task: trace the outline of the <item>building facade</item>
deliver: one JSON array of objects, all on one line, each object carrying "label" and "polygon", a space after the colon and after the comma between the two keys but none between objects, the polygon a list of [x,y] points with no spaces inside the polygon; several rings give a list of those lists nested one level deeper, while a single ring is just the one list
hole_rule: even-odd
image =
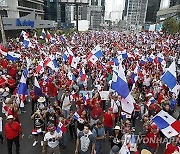
[{"label": "building facade", "polygon": [[142,25],[140,26],[144,25],[145,21],[147,8],[148,0],[129,0],[128,3],[127,16],[127,20],[129,24],[134,25]]},{"label": "building facade", "polygon": [[160,7],[160,4],[161,0],[148,0],[148,6],[147,7],[146,20],[145,19],[146,23],[151,24],[156,22],[157,17],[157,13]]},{"label": "building facade", "polygon": [[44,13],[43,8],[44,4],[44,0],[1,0],[0,3],[0,7],[1,13],[3,17],[14,18],[19,18],[27,15],[33,13],[31,12],[35,12],[36,16],[37,16],[42,19],[44,19]]},{"label": "building facade", "polygon": [[[157,13],[157,22],[160,22],[170,17],[172,17],[176,19],[176,20],[180,20],[180,0],[161,0],[161,5],[162,5]],[[164,6],[166,7],[161,7]]]}]

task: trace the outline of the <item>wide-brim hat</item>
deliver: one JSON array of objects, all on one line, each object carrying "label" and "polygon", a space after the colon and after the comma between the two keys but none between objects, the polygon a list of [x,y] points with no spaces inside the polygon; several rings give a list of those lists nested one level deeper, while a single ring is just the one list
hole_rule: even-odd
[{"label": "wide-brim hat", "polygon": [[41,103],[41,102],[45,102],[45,98],[44,97],[40,97],[37,101]]},{"label": "wide-brim hat", "polygon": [[13,115],[9,115],[9,117],[8,115],[6,119],[8,120],[9,119],[14,119]]},{"label": "wide-brim hat", "polygon": [[114,130],[121,130],[120,126],[115,126]]}]

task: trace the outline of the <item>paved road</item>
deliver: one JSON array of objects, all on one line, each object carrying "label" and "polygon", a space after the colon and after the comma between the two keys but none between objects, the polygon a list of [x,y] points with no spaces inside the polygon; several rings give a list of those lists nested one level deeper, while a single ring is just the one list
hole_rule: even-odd
[{"label": "paved road", "polygon": [[[40,141],[39,143],[36,147],[32,147],[33,139],[31,133],[33,126],[33,122],[30,118],[31,112],[31,105],[29,104],[28,103],[25,107],[25,108],[27,112],[20,115],[20,119],[22,123],[23,133],[24,133],[24,137],[21,143],[21,154],[41,154],[41,150]],[[66,150],[64,151],[63,152],[61,148],[61,154],[74,154],[75,145],[75,141],[70,141],[68,137],[68,145]],[[105,141],[104,143],[103,154],[108,154],[110,150],[110,145],[108,141]],[[0,154],[7,154],[7,149],[6,144],[2,145],[0,143]],[[139,132],[142,128],[142,122],[138,120],[136,122],[136,131]],[[158,154],[162,154],[163,152],[164,146],[162,145],[159,149],[159,150]],[[13,150],[14,153],[12,154],[15,154],[15,150]],[[1,113],[0,113],[1,116],[3,114]]]}]

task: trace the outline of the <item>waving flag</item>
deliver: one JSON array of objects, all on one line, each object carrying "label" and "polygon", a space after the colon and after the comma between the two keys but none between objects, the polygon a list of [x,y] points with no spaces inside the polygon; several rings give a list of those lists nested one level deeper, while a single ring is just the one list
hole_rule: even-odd
[{"label": "waving flag", "polygon": [[3,47],[3,45],[0,45],[0,53],[5,56],[7,56],[8,50]]},{"label": "waving flag", "polygon": [[17,53],[12,52],[8,52],[7,55],[7,59],[8,59],[12,61],[16,61],[20,60],[21,55]]},{"label": "waving flag", "polygon": [[24,38],[23,43],[25,48],[29,48],[31,45],[32,47],[32,45],[29,38]]},{"label": "waving flag", "polygon": [[134,104],[133,103],[129,103],[129,102],[122,98],[121,102],[122,110],[130,114],[133,112],[134,108]]},{"label": "waving flag", "polygon": [[59,123],[56,130],[58,134],[59,133],[62,134],[63,133],[67,130],[66,129],[62,123],[60,121]]},{"label": "waving flag", "polygon": [[52,37],[50,33],[49,32],[48,30],[47,33],[46,37],[50,42],[52,39]]},{"label": "waving flag", "polygon": [[72,67],[76,69],[79,61],[78,62],[78,58],[70,55],[69,58],[69,65]]},{"label": "waving flag", "polygon": [[90,100],[89,92],[84,96],[83,97],[84,105],[85,105],[89,104]]},{"label": "waving flag", "polygon": [[36,77],[35,76],[34,85],[34,91],[35,95],[40,96],[44,96],[44,94],[43,94],[39,84]]},{"label": "waving flag", "polygon": [[51,57],[47,58],[44,62],[44,66],[46,67],[47,66],[51,68],[53,70],[57,71],[58,69],[58,65],[56,60],[54,56],[52,55]]},{"label": "waving flag", "polygon": [[140,59],[140,64],[143,65],[144,65],[147,61],[145,57],[146,56],[142,56],[141,61]]},{"label": "waving flag", "polygon": [[113,58],[114,65],[117,66],[122,63],[123,60],[122,55],[118,55],[120,56]]},{"label": "waving flag", "polygon": [[170,115],[166,112],[162,110],[156,115],[155,115],[153,119],[152,120],[159,128],[166,137],[168,138],[178,135],[180,132],[180,121],[177,120]]},{"label": "waving flag", "polygon": [[119,68],[114,68],[112,80],[111,87],[111,89],[115,90],[118,94],[124,98],[130,105],[131,107],[135,101],[131,94],[130,93],[126,77],[125,78],[124,69],[123,70],[122,65],[119,65]]},{"label": "waving flag", "polygon": [[68,72],[67,76],[69,79],[70,80],[75,81],[76,79],[76,78],[73,73],[69,72]]},{"label": "waving flag", "polygon": [[79,115],[76,111],[73,116],[73,119],[77,120],[78,122],[83,123],[84,121]]},{"label": "waving flag", "polygon": [[84,68],[84,66],[80,72],[80,77],[82,82],[85,82],[87,78]]},{"label": "waving flag", "polygon": [[128,58],[128,55],[126,51],[124,50],[122,51],[118,51],[118,55],[119,53],[122,57],[124,59]]},{"label": "waving flag", "polygon": [[156,57],[152,54],[146,59],[150,62],[153,62]]},{"label": "waving flag", "polygon": [[24,96],[26,96],[28,94],[26,81],[27,79],[28,71],[29,70],[25,69],[22,74],[19,85],[18,86],[17,90],[17,94]]},{"label": "waving flag", "polygon": [[43,39],[46,37],[46,34],[44,29],[43,28],[41,34],[40,38]]},{"label": "waving flag", "polygon": [[162,65],[166,65],[166,63],[164,55],[161,53],[160,52],[157,56],[157,58],[158,62]]},{"label": "waving flag", "polygon": [[95,61],[99,61],[97,60],[103,56],[103,54],[101,48],[98,44],[91,52],[88,56],[88,60],[92,62],[94,64],[97,62]]},{"label": "waving flag", "polygon": [[169,88],[172,90],[176,87],[177,84],[176,71],[175,61],[173,61],[169,68],[167,70],[164,74],[161,79],[168,87]]},{"label": "waving flag", "polygon": [[29,36],[30,35],[26,32],[22,30],[21,35],[20,33],[20,38],[22,36],[24,38],[28,38]]},{"label": "waving flag", "polygon": [[44,61],[42,61],[44,60],[40,61],[36,69],[36,73],[38,74],[42,74],[44,71],[44,66],[43,68]]}]

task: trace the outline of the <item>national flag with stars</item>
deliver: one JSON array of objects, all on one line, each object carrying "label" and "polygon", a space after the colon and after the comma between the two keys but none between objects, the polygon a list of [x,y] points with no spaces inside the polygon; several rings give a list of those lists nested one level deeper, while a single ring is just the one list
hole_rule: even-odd
[{"label": "national flag with stars", "polygon": [[37,67],[36,68],[36,73],[38,74],[42,74],[44,71],[44,66],[43,68],[44,61],[42,60],[40,61],[39,62],[39,63]]},{"label": "national flag with stars", "polygon": [[122,65],[119,65],[119,67],[114,67],[113,76],[112,78],[111,89],[115,91],[127,101],[130,105],[130,106],[134,105],[132,104],[135,103],[135,101],[133,97],[130,92],[127,81],[124,71],[124,68],[123,70]]},{"label": "national flag with stars", "polygon": [[166,112],[162,110],[159,113],[154,116],[152,120],[158,127],[167,138],[168,138],[178,135],[180,132],[180,121],[177,120],[170,115]]},{"label": "national flag with stars", "polygon": [[71,55],[69,57],[69,65],[74,68],[76,69],[79,61],[78,62],[78,58]]},{"label": "national flag with stars", "polygon": [[12,61],[16,61],[20,60],[21,55],[17,53],[13,52],[8,52],[7,55],[7,59],[11,60]]},{"label": "national flag with stars", "polygon": [[43,39],[46,37],[46,34],[44,29],[43,28],[41,34],[40,38]]},{"label": "national flag with stars", "polygon": [[26,83],[28,72],[27,67],[23,72],[17,89],[17,94],[21,95],[21,99],[22,97],[24,100],[20,99],[23,101],[26,99],[24,98],[28,95],[27,84]]},{"label": "national flag with stars", "polygon": [[55,55],[51,55],[51,56],[47,58],[44,62],[44,67],[48,66],[49,67],[53,70],[57,71],[58,69],[58,65],[56,60],[54,56]]},{"label": "national flag with stars", "polygon": [[0,52],[2,55],[7,56],[8,52],[9,51],[5,48],[4,47],[3,45],[0,45]]},{"label": "national flag with stars", "polygon": [[73,119],[77,120],[78,122],[83,123],[84,121],[79,115],[76,111],[73,116]]},{"label": "national flag with stars", "polygon": [[57,132],[57,133],[61,134],[66,132],[66,129],[64,125],[60,122],[59,123],[56,130]]},{"label": "national flag with stars", "polygon": [[169,68],[167,70],[163,75],[161,78],[162,81],[167,85],[169,89],[173,91],[174,87],[175,88],[177,84],[176,72],[176,68],[175,61],[173,61]]},{"label": "national flag with stars", "polygon": [[44,96],[44,94],[43,94],[39,84],[36,77],[35,76],[34,83],[34,91],[35,95],[40,96]]},{"label": "national flag with stars", "polygon": [[90,53],[91,54],[89,54],[87,59],[93,63],[94,65],[98,60],[99,59],[103,56],[103,54],[101,48],[98,44]]}]

